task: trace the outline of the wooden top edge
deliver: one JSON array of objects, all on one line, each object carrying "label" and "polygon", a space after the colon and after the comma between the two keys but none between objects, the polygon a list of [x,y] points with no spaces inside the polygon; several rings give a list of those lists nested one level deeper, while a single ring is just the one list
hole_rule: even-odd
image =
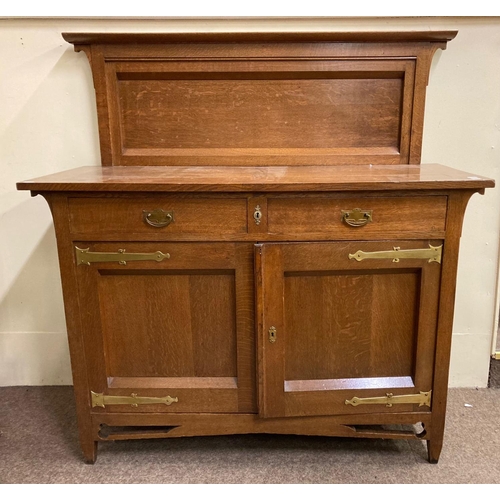
[{"label": "wooden top edge", "polygon": [[257,43],[268,42],[345,42],[358,43],[375,42],[379,43],[390,42],[438,42],[445,43],[453,39],[459,31],[399,31],[387,32],[383,31],[363,32],[307,32],[303,31],[289,32],[260,32],[181,32],[159,33],[133,33],[129,32],[117,33],[96,33],[68,32],[62,33],[62,37],[68,42],[75,45],[106,44],[135,44],[139,43],[148,44],[183,43],[232,43],[253,42]]},{"label": "wooden top edge", "polygon": [[494,180],[436,164],[427,165],[345,166],[333,168],[321,166],[315,167],[121,167],[81,167],[18,183],[17,190],[29,190],[33,192],[56,191],[74,192],[79,191],[116,192],[123,191],[178,192],[187,191],[226,192],[317,191],[408,190],[470,189],[481,190],[495,185]]}]

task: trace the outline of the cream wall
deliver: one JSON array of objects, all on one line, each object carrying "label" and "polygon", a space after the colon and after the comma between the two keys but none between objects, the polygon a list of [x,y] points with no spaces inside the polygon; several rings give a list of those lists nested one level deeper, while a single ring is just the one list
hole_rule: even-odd
[{"label": "cream wall", "polygon": [[0,19],[0,371],[0,385],[45,385],[72,384],[54,232],[48,207],[43,199],[15,190],[17,181],[83,165],[100,164],[94,95],[89,65],[82,53],[76,54],[59,34],[64,31],[127,31],[302,30],[460,30],[445,52],[438,51],[433,62],[428,89],[423,148],[423,162],[437,162],[496,179],[499,188],[487,191],[485,196],[473,195],[466,214],[459,267],[450,382],[452,386],[486,386],[493,328],[500,227],[500,18],[418,18],[396,19],[367,18],[309,19],[182,20],[12,19]]}]

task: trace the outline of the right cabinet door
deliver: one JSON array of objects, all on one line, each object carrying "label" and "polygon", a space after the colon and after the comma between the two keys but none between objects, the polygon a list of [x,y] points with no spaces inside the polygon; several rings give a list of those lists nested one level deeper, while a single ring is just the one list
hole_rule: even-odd
[{"label": "right cabinet door", "polygon": [[267,243],[256,246],[256,267],[259,365],[259,412],[262,417],[275,417],[377,412],[394,412],[430,409],[441,268],[442,241],[402,241],[299,243]]}]

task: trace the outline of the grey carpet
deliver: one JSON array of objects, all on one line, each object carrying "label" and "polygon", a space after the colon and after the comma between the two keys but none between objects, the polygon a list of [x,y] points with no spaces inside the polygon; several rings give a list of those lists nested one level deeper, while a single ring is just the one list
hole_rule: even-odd
[{"label": "grey carpet", "polygon": [[78,446],[73,395],[71,387],[0,387],[0,482],[5,484],[90,483],[173,483],[190,484],[194,483],[281,484],[308,483],[330,484],[365,483],[424,483],[487,484],[500,483],[500,389],[451,389],[444,446],[439,464],[433,466],[427,462],[425,444],[418,441],[382,440],[260,435],[186,438],[100,443],[96,465],[84,465]]}]

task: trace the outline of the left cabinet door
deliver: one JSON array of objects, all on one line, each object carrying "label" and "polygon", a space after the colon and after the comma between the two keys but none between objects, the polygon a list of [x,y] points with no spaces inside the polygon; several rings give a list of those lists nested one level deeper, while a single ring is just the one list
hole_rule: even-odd
[{"label": "left cabinet door", "polygon": [[253,299],[253,261],[251,245],[228,243],[117,243],[74,242],[74,251],[82,329],[93,410],[111,412],[149,411],[156,412],[252,412],[257,408],[254,399]]}]

